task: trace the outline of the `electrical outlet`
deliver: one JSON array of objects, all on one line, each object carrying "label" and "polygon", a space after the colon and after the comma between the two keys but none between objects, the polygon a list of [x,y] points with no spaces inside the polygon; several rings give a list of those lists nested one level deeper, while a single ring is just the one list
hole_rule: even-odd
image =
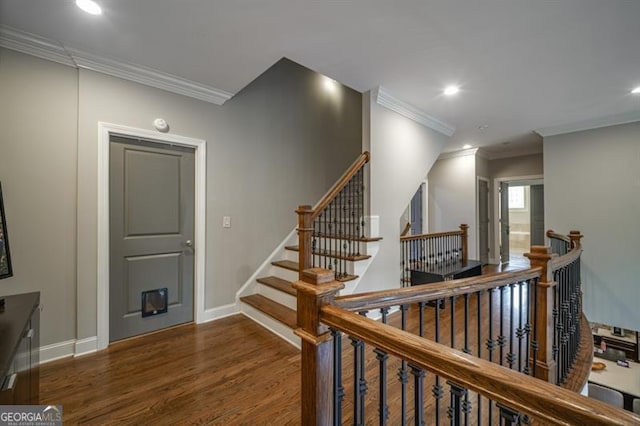
[{"label": "electrical outlet", "polygon": [[222,223],[223,228],[231,228],[231,217],[229,216],[224,216],[223,219],[223,225]]}]

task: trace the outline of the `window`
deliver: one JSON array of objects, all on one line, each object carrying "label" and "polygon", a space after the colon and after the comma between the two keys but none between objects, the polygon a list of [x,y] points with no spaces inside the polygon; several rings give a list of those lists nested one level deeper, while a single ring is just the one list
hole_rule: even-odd
[{"label": "window", "polygon": [[524,186],[509,186],[509,198],[508,203],[510,209],[525,209],[525,190]]}]

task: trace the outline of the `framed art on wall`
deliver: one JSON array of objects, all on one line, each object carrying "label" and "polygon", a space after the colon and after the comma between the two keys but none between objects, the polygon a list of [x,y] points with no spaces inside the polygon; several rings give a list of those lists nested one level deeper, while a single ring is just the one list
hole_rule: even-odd
[{"label": "framed art on wall", "polygon": [[0,184],[0,279],[11,277],[13,274],[9,246],[7,231],[6,222],[1,183]]}]

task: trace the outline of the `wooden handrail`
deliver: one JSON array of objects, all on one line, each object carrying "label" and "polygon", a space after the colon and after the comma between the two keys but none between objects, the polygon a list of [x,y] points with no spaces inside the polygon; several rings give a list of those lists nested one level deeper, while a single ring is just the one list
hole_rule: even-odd
[{"label": "wooden handrail", "polygon": [[313,212],[311,220],[315,220],[320,214],[331,202],[349,182],[353,177],[365,164],[369,162],[370,156],[369,152],[365,151],[360,155],[334,185],[331,189],[313,208]]},{"label": "wooden handrail", "polygon": [[636,425],[640,423],[640,416],[634,414],[523,374],[420,337],[388,325],[377,322],[332,305],[320,306],[320,318],[323,323],[340,330],[390,354],[405,360],[417,366],[513,409],[550,424],[627,425]]},{"label": "wooden handrail", "polygon": [[519,271],[499,273],[460,279],[390,290],[361,293],[337,297],[335,299],[335,305],[350,311],[360,311],[429,301],[478,292],[479,291],[539,277],[543,269],[538,267]]},{"label": "wooden handrail", "polygon": [[582,251],[583,251],[581,247],[575,247],[565,255],[559,256],[552,258],[549,262],[549,266],[552,271],[559,269],[572,263],[580,258]]},{"label": "wooden handrail", "polygon": [[559,234],[552,230],[548,230],[546,233],[546,236],[551,239],[555,239],[564,241],[568,243],[572,242],[571,241],[569,237],[561,234]]},{"label": "wooden handrail", "polygon": [[[455,231],[448,231],[436,233],[422,234],[406,236],[401,236],[401,241],[408,241],[426,238],[430,238],[462,235],[464,231],[458,230]],[[410,224],[409,225],[410,228]]]},{"label": "wooden handrail", "polygon": [[402,241],[403,238],[404,236],[405,238],[411,229],[411,224],[412,223],[408,222],[407,223],[402,231],[400,235]]}]

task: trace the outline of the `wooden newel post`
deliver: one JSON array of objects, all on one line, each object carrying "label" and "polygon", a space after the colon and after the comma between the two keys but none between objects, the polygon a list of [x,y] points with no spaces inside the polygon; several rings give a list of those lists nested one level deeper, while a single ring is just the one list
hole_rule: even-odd
[{"label": "wooden newel post", "polygon": [[296,211],[298,215],[298,230],[299,260],[299,280],[303,280],[303,271],[312,267],[312,249],[313,227],[312,215],[313,211],[312,207],[308,205],[300,205]]},{"label": "wooden newel post", "polygon": [[571,230],[568,236],[571,241],[571,248],[581,247],[581,240],[583,236],[580,232],[576,230]]},{"label": "wooden newel post", "polygon": [[[551,383],[556,384],[556,364],[553,353],[554,327],[553,315],[554,303],[554,295],[556,284],[553,280],[549,261],[558,255],[552,253],[550,247],[542,246],[531,246],[531,252],[523,255],[529,259],[531,268],[541,267],[542,271],[537,288],[537,297],[536,301],[530,299],[531,315],[530,322],[537,324],[537,335],[532,338],[537,341],[538,345],[537,357],[534,361],[536,362],[536,377]],[[537,306],[537,310],[533,309],[534,302]]]},{"label": "wooden newel post", "polygon": [[469,226],[466,224],[462,224],[460,225],[460,229],[462,232],[462,261],[463,263],[467,261],[468,259],[468,230]]},{"label": "wooden newel post", "polygon": [[301,339],[301,424],[312,426],[331,425],[333,409],[332,391],[333,387],[333,340],[328,328],[320,323],[320,308],[327,304],[331,304],[335,296],[344,286],[341,282],[335,281],[334,272],[318,268],[313,268],[301,271],[301,280],[294,283],[293,287],[297,290],[297,322],[298,328],[294,331]]}]

